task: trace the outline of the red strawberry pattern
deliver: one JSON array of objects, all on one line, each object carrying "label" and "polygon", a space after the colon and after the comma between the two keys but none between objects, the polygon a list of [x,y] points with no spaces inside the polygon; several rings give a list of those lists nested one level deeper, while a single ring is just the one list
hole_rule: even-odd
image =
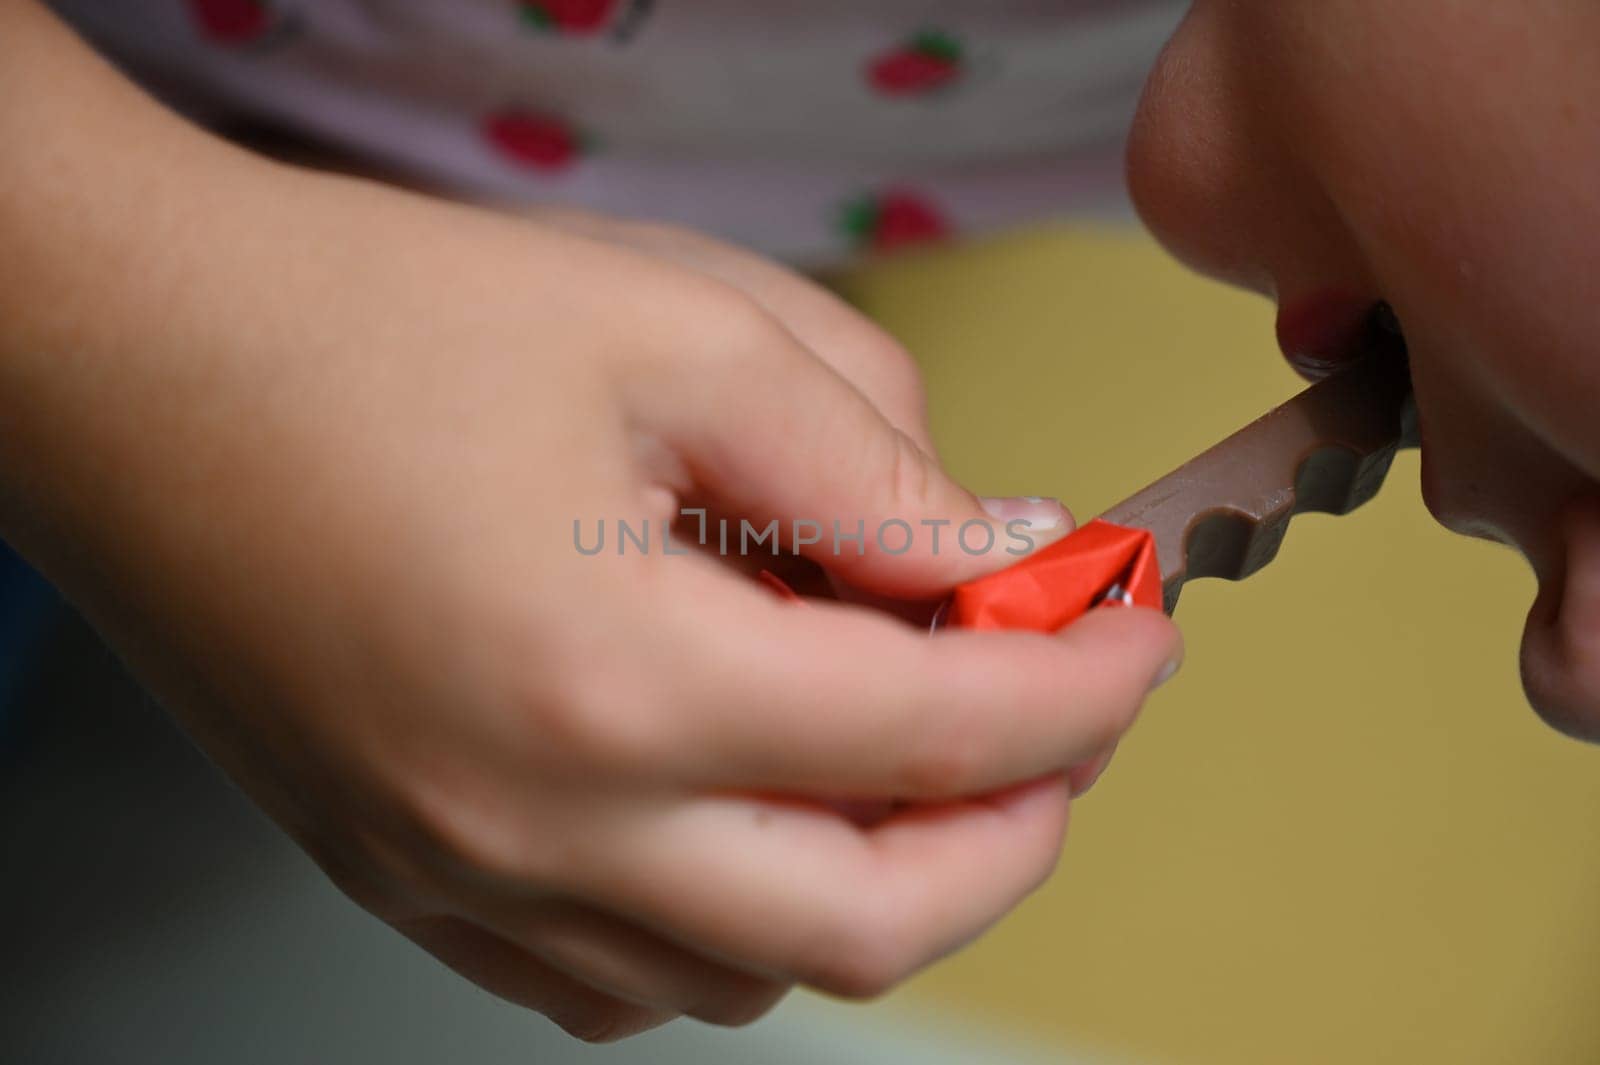
[{"label": "red strawberry pattern", "polygon": [[520,166],[540,171],[557,172],[570,168],[584,153],[583,139],[567,121],[547,114],[518,110],[507,110],[489,116],[482,126],[486,138],[506,159]]},{"label": "red strawberry pattern", "polygon": [[595,36],[606,33],[617,43],[625,43],[635,33],[650,11],[655,0],[516,0],[516,7],[522,24],[539,32],[572,36]]},{"label": "red strawberry pattern", "polygon": [[276,20],[273,12],[264,0],[188,0],[192,15],[202,34],[215,43],[227,45],[241,45],[253,43],[263,38],[274,26]]},{"label": "red strawberry pattern", "polygon": [[927,96],[950,87],[962,77],[965,68],[963,46],[954,36],[939,30],[924,30],[898,46],[875,57],[868,65],[866,71],[868,81],[875,91],[885,96],[902,97]]},{"label": "red strawberry pattern", "polygon": [[842,228],[857,250],[885,253],[949,239],[953,228],[943,213],[927,198],[909,189],[894,188],[875,195],[865,196],[847,205],[843,213]]},{"label": "red strawberry pattern", "polygon": [[518,0],[519,14],[525,24],[540,30],[574,34],[596,33],[610,25],[619,6],[619,0]]}]

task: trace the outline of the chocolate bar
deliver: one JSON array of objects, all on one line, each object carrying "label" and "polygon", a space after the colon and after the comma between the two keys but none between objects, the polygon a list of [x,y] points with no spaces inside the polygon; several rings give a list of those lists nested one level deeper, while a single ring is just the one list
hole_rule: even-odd
[{"label": "chocolate bar", "polygon": [[1403,342],[1396,339],[1350,367],[1316,384],[1102,515],[1104,522],[1151,531],[1155,541],[1165,609],[1171,614],[1186,581],[1204,576],[1241,580],[1274,559],[1293,515],[1305,512],[1346,514],[1377,494],[1399,448],[1416,445],[1416,418]]}]

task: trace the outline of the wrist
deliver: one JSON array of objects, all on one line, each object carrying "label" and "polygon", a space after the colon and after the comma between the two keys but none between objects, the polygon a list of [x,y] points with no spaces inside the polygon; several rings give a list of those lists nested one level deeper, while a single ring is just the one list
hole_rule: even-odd
[{"label": "wrist", "polygon": [[141,396],[163,372],[160,359],[182,355],[181,333],[206,301],[207,284],[227,250],[218,234],[225,223],[237,224],[262,197],[270,167],[192,127],[140,93],[34,4],[0,5],[0,139],[27,149],[0,154],[0,228],[7,249],[0,259],[0,534],[46,569],[70,530],[96,509],[131,434],[154,430]]}]

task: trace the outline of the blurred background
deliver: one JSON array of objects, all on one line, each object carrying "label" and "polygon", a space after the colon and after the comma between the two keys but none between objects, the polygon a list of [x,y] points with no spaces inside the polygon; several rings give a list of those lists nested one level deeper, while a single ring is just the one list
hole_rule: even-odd
[{"label": "blurred background", "polygon": [[[1600,831],[1600,754],[1547,731],[1521,701],[1515,647],[1533,583],[1513,554],[1434,529],[1420,504],[1415,455],[1402,457],[1380,499],[1348,518],[1298,518],[1276,563],[1247,583],[1191,585],[1177,614],[1189,642],[1185,670],[1155,698],[1097,790],[1079,805],[1057,877],[989,936],[879,1005],[847,1006],[799,995],[767,1021],[737,1034],[684,1024],[615,1048],[591,1049],[468,986],[349,903],[179,735],[78,622],[62,616],[28,656],[5,727],[0,785],[0,1059],[22,1063],[431,1063],[1150,1062],[1174,1065],[1600,1063]],[[845,276],[840,287],[905,341],[924,363],[942,457],[965,483],[988,494],[1059,495],[1086,519],[1297,390],[1273,349],[1269,305],[1188,276],[1128,225],[1049,230],[890,260]]]}]

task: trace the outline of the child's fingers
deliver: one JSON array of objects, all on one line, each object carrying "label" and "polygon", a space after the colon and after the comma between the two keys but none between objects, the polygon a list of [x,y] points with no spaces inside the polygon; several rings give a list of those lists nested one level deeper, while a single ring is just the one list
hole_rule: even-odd
[{"label": "child's fingers", "polygon": [[1116,753],[1116,744],[1112,744],[1109,748],[1101,752],[1088,762],[1071,768],[1068,772],[1068,781],[1072,796],[1075,800],[1090,791],[1105,772]]},{"label": "child's fingers", "polygon": [[534,220],[598,239],[617,242],[667,261],[708,275],[744,292],[774,316],[806,347],[857,387],[887,418],[931,454],[921,380],[909,353],[881,327],[823,286],[766,257],[691,230],[675,226],[618,219],[567,209],[541,207],[530,213]]},{"label": "child's fingers", "polygon": [[582,889],[683,943],[691,943],[743,967],[851,997],[875,996],[975,937],[1039,885],[1053,870],[1065,830],[1068,800],[1064,781],[1055,777],[985,799],[905,810],[865,833],[831,812],[733,798],[697,801],[635,822],[610,848],[620,862]]},{"label": "child's fingers", "polygon": [[677,1011],[656,1009],[621,1000],[549,964],[507,940],[460,918],[434,917],[398,925],[400,931],[453,970],[497,996],[543,1014],[573,1036],[589,1042],[611,1042],[655,1028],[679,1016]]},{"label": "child's fingers", "polygon": [[851,584],[869,591],[907,598],[938,594],[963,581],[1002,568],[1041,542],[1065,532],[1065,513],[1045,504],[1018,525],[992,515],[905,432],[895,427],[862,393],[804,347],[784,327],[752,303],[727,318],[744,320],[744,326],[729,327],[734,353],[708,358],[698,373],[642,374],[634,378],[635,404],[651,431],[669,442],[694,472],[696,490],[721,512],[740,515],[758,535],[774,522],[782,540]]},{"label": "child's fingers", "polygon": [[610,996],[635,1005],[690,1016],[711,1024],[744,1025],[767,1013],[786,993],[790,985],[739,971],[672,943],[653,933],[582,904],[564,901],[492,903],[485,917],[494,930],[553,967]]},{"label": "child's fingers", "polygon": [[726,603],[704,588],[701,606],[715,622],[720,637],[697,650],[702,659],[689,675],[716,697],[695,699],[676,734],[677,760],[700,780],[725,786],[851,798],[937,798],[981,793],[1091,760],[1126,731],[1147,693],[1181,655],[1181,642],[1171,622],[1153,610],[1098,610],[1057,635],[949,632],[931,636],[866,610],[822,603],[800,605],[748,600],[733,588]]}]

